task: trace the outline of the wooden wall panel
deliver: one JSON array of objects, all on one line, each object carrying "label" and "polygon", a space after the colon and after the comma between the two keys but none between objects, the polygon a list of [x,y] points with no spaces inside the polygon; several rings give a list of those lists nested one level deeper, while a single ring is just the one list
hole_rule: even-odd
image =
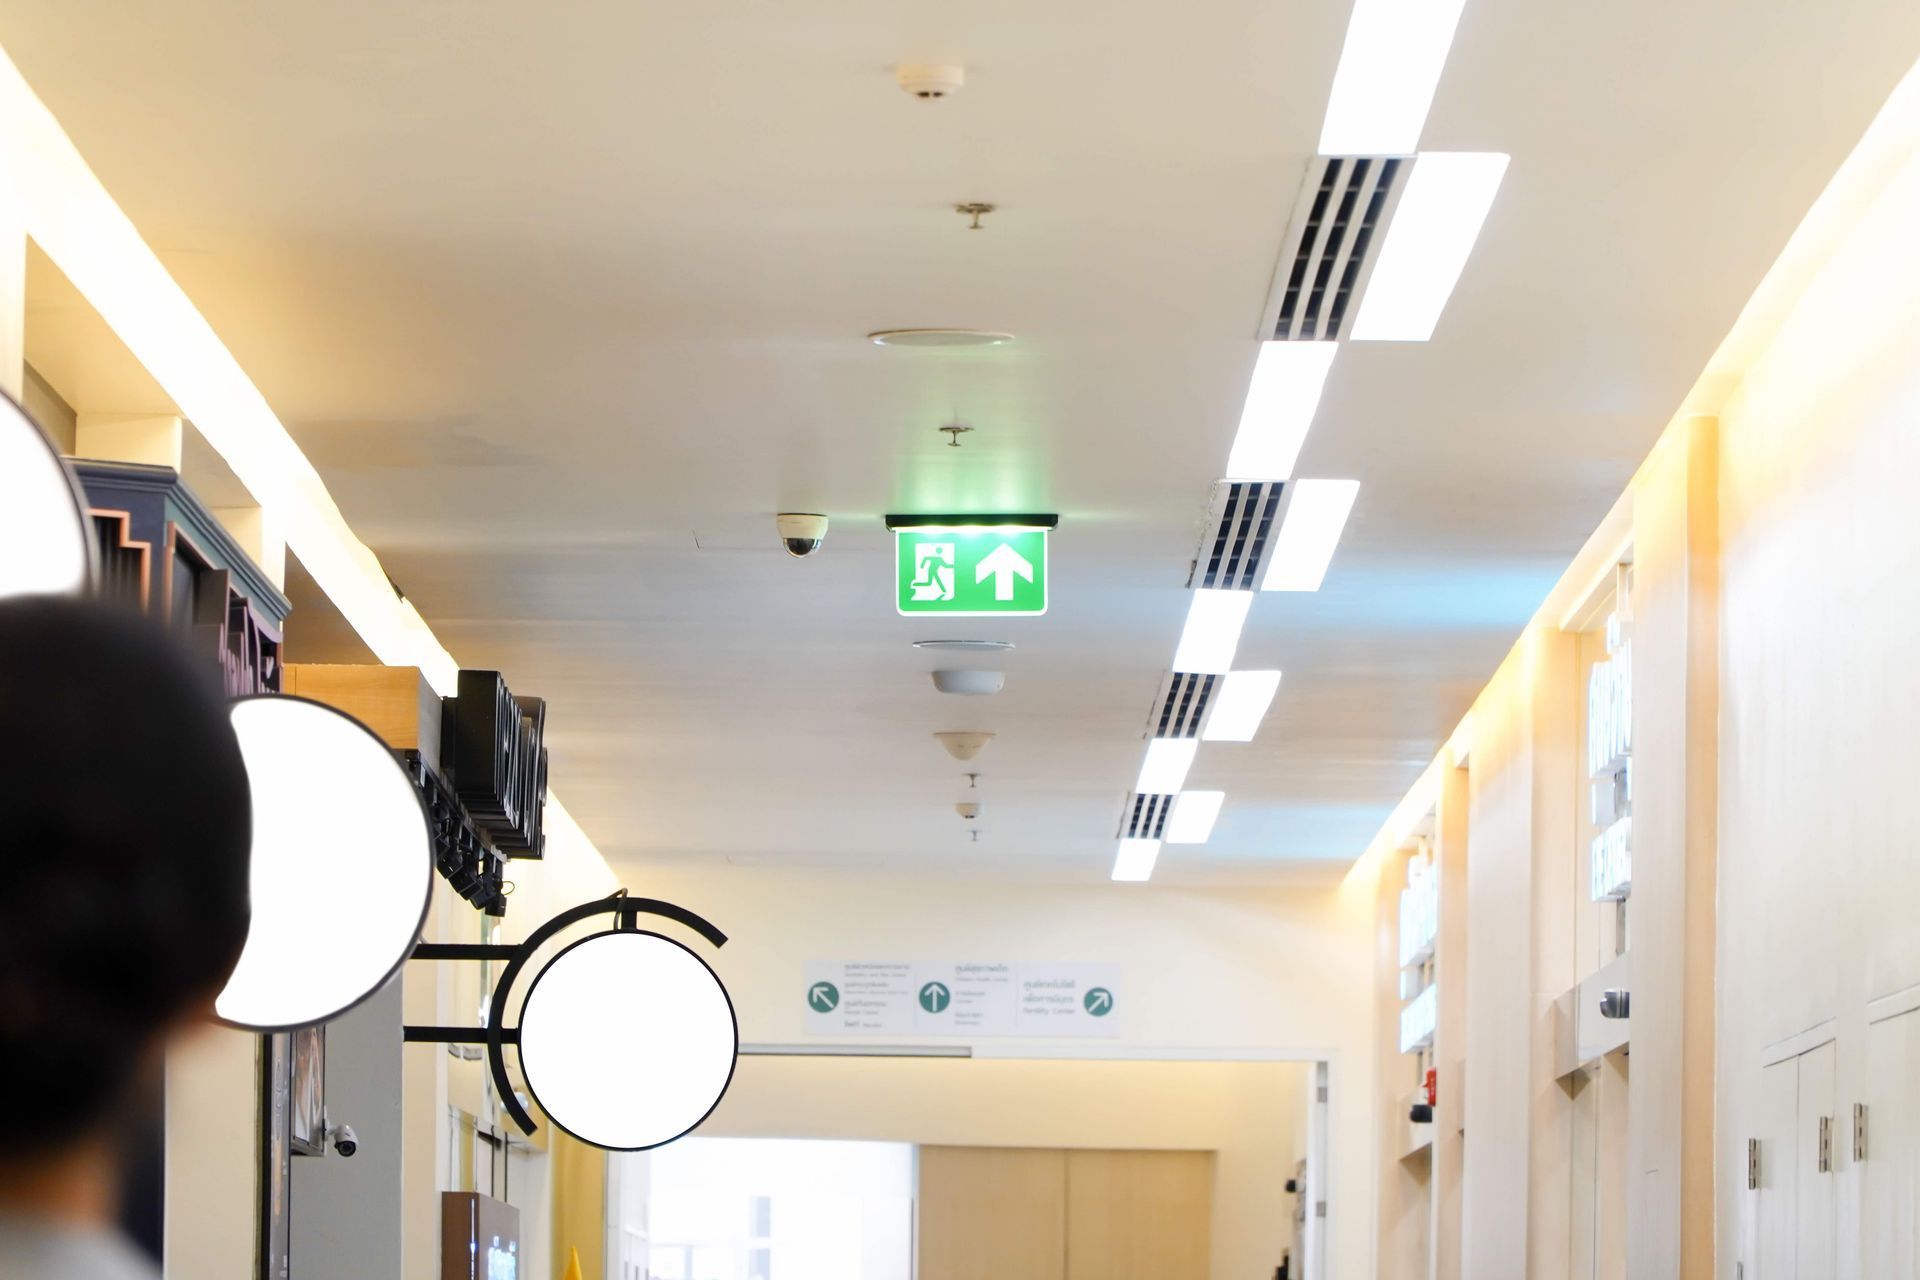
[{"label": "wooden wall panel", "polygon": [[1066,1153],[1067,1189],[1066,1280],[1209,1280],[1214,1156],[1211,1152],[1074,1150]]},{"label": "wooden wall panel", "polygon": [[1062,1280],[1066,1272],[1067,1156],[1064,1151],[1009,1148],[923,1146],[919,1154],[918,1280]]},{"label": "wooden wall panel", "polygon": [[1678,425],[1665,436],[1635,482],[1634,626],[1632,659],[1634,735],[1633,890],[1629,905],[1633,971],[1631,1104],[1628,1111],[1628,1273],[1649,1278],[1706,1277],[1713,1273],[1715,992],[1718,660],[1716,427],[1712,420],[1697,419]]},{"label": "wooden wall panel", "polygon": [[355,716],[394,750],[418,750],[434,769],[439,767],[440,700],[417,668],[364,665],[291,663],[284,668],[282,692],[322,702]]}]

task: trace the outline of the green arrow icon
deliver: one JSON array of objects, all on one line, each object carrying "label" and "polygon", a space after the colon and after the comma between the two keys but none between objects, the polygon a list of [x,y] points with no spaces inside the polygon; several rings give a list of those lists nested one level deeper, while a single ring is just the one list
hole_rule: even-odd
[{"label": "green arrow icon", "polygon": [[836,986],[829,982],[822,981],[812,984],[808,992],[808,1003],[815,1012],[830,1013],[836,1009],[840,999],[840,994]]},{"label": "green arrow icon", "polygon": [[1087,1012],[1093,1017],[1104,1017],[1112,1011],[1114,998],[1110,990],[1103,987],[1092,987],[1083,996],[1083,1004]]},{"label": "green arrow icon", "polygon": [[918,997],[920,1005],[926,1012],[937,1014],[942,1012],[951,1004],[951,992],[946,985],[937,981],[927,982],[920,990]]}]

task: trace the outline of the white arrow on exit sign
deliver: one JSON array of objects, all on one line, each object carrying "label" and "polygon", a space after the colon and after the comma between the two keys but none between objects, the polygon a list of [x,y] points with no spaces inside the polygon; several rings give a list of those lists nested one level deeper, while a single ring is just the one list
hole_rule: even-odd
[{"label": "white arrow on exit sign", "polygon": [[1013,581],[1015,575],[1029,582],[1033,581],[1033,567],[1030,561],[1013,549],[1010,544],[1003,543],[979,562],[975,570],[975,583],[984,582],[990,575],[994,580],[995,599],[999,601],[1009,601],[1013,599],[1014,588]]}]

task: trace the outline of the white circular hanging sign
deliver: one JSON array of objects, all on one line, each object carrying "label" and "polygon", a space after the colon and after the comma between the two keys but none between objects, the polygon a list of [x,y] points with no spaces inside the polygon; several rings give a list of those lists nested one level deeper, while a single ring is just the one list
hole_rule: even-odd
[{"label": "white circular hanging sign", "polygon": [[238,699],[229,707],[252,792],[251,926],[240,960],[214,1007],[220,1020],[245,1028],[269,1032],[313,1025],[344,1013],[383,987],[409,956],[425,923],[434,874],[431,834],[425,809],[406,771],[384,742],[352,716],[321,703],[289,695],[260,695]]},{"label": "white circular hanging sign", "polygon": [[738,1051],[738,1027],[730,997],[706,961],[677,941],[646,931],[612,931],[593,935],[568,946],[537,975],[524,1000],[518,1035],[520,1059],[529,1090],[554,1124],[583,1141],[613,1150],[644,1150],[668,1143],[698,1127],[716,1107],[731,1082]]},{"label": "white circular hanging sign", "polygon": [[92,544],[84,497],[61,457],[25,412],[11,400],[0,394],[0,597],[35,594],[78,595],[87,589],[92,577]]}]

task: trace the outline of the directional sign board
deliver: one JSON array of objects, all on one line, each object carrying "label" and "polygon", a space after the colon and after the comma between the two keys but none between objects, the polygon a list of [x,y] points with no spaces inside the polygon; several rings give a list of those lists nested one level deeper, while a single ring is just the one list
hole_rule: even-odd
[{"label": "directional sign board", "polygon": [[904,1035],[1043,1038],[1117,1036],[1122,1033],[1120,969],[1112,964],[981,961],[819,961],[806,964],[804,986],[806,1031],[816,1035]]},{"label": "directional sign board", "polygon": [[1048,605],[1048,529],[1010,526],[961,526],[948,528],[896,527],[896,605],[902,615],[939,614],[951,616],[1011,616],[1044,614]]}]

